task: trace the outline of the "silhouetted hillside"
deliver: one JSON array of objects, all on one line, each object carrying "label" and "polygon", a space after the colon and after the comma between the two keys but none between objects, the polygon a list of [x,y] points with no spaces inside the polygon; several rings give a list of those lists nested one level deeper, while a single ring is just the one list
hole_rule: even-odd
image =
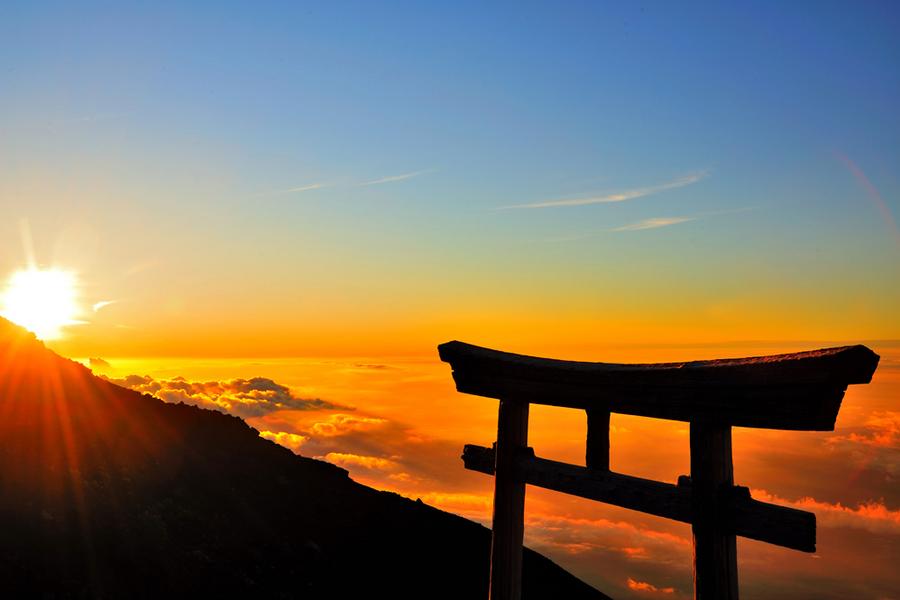
[{"label": "silhouetted hillside", "polygon": [[[486,598],[490,531],[475,523],[390,493],[380,492],[353,482],[342,468],[303,457],[262,438],[239,418],[182,404],[169,404],[116,386],[92,375],[89,370],[48,350],[30,334],[0,318],[0,591],[4,597],[84,598],[247,597],[286,598]],[[530,598],[605,598],[536,552],[525,551],[525,597]]]}]

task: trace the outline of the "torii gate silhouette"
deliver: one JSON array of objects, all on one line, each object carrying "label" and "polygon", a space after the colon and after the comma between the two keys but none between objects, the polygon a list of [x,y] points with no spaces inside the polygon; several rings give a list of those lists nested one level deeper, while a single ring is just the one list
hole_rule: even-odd
[{"label": "torii gate silhouette", "polygon": [[[438,346],[440,359],[451,364],[458,392],[499,399],[498,434],[493,448],[466,444],[462,458],[466,468],[495,476],[489,600],[520,600],[525,488],[526,483],[691,524],[693,536],[694,598],[700,600],[737,600],[738,594],[736,535],[806,552],[815,552],[816,527],[815,514],[751,499],[748,487],[734,486],[731,439],[732,426],[809,431],[832,431],[847,384],[869,383],[880,357],[862,344],[791,354],[678,363],[620,364],[566,361],[513,354],[453,341]],[[618,413],[690,422],[690,476],[680,475],[676,485],[619,474],[609,471],[609,414]],[[586,410],[587,416],[586,467],[537,458],[527,444],[529,404],[541,404]]]}]

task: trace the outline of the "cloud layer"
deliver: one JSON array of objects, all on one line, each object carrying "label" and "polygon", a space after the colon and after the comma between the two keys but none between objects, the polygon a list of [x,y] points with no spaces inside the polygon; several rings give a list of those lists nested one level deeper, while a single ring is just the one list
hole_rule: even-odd
[{"label": "cloud layer", "polygon": [[[817,513],[819,550],[814,556],[744,539],[739,540],[742,590],[748,597],[775,598],[817,597],[830,599],[890,597],[898,581],[891,566],[900,536],[900,491],[895,484],[900,473],[900,414],[896,410],[896,391],[900,376],[886,367],[871,386],[852,389],[845,400],[839,425],[835,432],[805,433],[744,429],[735,432],[735,466],[741,485],[752,485],[754,498]],[[488,429],[478,429],[469,418],[453,426],[453,413],[447,404],[432,417],[440,423],[431,423],[417,411],[422,398],[439,400],[447,395],[447,373],[432,364],[413,361],[383,363],[353,360],[304,373],[331,399],[361,407],[351,412],[345,409],[296,410],[318,406],[275,394],[247,420],[264,437],[301,454],[342,465],[357,482],[400,494],[490,525],[493,478],[464,470],[459,458],[463,442],[490,443],[495,433],[495,408],[486,406]],[[525,535],[527,544],[615,598],[691,599],[691,532],[687,525],[536,488],[528,488]],[[668,482],[690,469],[686,425],[617,415],[611,426],[616,471]],[[551,443],[541,424],[557,430],[556,416],[545,421],[535,417],[533,442],[540,456],[577,463],[583,456],[583,432],[566,442]],[[187,393],[195,401],[204,394],[219,398],[218,408],[238,414],[248,408],[230,399],[246,393],[250,380],[241,385],[217,382],[196,385]],[[159,389],[175,392],[185,385],[178,378]],[[135,378],[141,387],[154,387],[150,378]],[[287,389],[271,381],[254,387]],[[227,406],[215,386],[226,389]],[[561,453],[571,444],[574,456]]]},{"label": "cloud layer", "polygon": [[130,375],[120,379],[108,378],[111,382],[124,387],[152,395],[166,402],[175,403],[181,402],[233,414],[242,418],[257,417],[279,410],[304,410],[337,409],[342,407],[317,398],[313,399],[300,398],[294,395],[288,387],[281,385],[270,379],[261,377],[220,381],[192,382],[180,376],[170,380],[156,379],[149,376]]}]

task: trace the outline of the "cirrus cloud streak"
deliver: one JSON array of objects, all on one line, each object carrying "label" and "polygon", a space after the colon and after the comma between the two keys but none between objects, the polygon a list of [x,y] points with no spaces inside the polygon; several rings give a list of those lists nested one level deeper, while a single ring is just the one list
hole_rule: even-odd
[{"label": "cirrus cloud streak", "polygon": [[569,207],[622,202],[697,183],[709,175],[705,170],[697,173],[689,174],[659,185],[641,187],[598,196],[569,199],[560,199],[498,207],[502,209],[532,209]]},{"label": "cirrus cloud streak", "polygon": [[634,223],[610,229],[609,231],[615,232],[630,231],[634,231],[659,228],[678,224],[696,220],[696,217],[657,217],[647,219]]}]

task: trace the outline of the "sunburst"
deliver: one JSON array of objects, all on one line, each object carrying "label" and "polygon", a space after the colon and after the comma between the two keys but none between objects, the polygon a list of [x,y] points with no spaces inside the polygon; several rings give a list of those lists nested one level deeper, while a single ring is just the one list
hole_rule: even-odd
[{"label": "sunburst", "polygon": [[0,299],[0,314],[11,321],[28,329],[44,341],[61,337],[64,327],[78,323],[77,317],[78,313],[76,277],[74,273],[65,270],[31,268],[13,273],[9,279]]}]

